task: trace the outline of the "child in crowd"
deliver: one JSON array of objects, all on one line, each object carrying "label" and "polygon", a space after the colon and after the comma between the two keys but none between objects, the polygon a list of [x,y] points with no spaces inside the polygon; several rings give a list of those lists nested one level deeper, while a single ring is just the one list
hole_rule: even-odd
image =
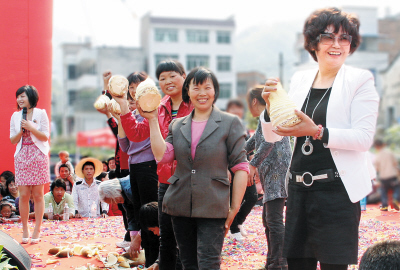
[{"label": "child in crowd", "polygon": [[70,174],[73,175],[74,173],[74,168],[72,164],[69,160],[69,152],[65,151],[60,151],[58,155],[60,160],[55,166],[55,172],[54,170],[57,179],[58,177],[59,179],[60,175],[59,169],[62,164],[66,164],[69,168],[70,170]]},{"label": "child in crowd", "polygon": [[21,221],[20,217],[15,214],[16,213],[12,211],[12,207],[11,204],[6,203],[2,203],[0,206],[0,223],[8,223],[17,222]]}]

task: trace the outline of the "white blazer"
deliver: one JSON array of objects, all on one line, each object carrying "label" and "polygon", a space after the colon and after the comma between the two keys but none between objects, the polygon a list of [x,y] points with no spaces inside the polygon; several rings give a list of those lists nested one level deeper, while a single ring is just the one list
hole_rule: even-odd
[{"label": "white blazer", "polygon": [[[373,142],[374,137],[379,104],[379,97],[375,89],[374,80],[372,73],[366,70],[355,68],[349,66],[343,65],[339,71],[335,79],[330,96],[327,109],[326,126],[329,131],[329,142],[323,145],[330,149],[334,161],[350,199],[353,203],[359,201],[372,191],[371,179],[374,179],[373,173],[370,169],[370,160],[367,153]],[[297,72],[292,78],[289,95],[292,100],[296,103],[298,109],[300,110],[306,98],[312,84],[317,73],[318,69]],[[263,127],[263,133],[266,140],[272,142],[280,140],[281,137],[272,132],[272,127],[271,123],[265,123],[263,113],[260,117]]]},{"label": "white blazer", "polygon": [[[50,133],[49,130],[49,120],[47,115],[45,109],[33,108],[32,123],[36,129],[42,132],[48,137]],[[21,126],[22,114],[22,110],[18,111],[19,112],[14,112],[11,118],[10,125],[10,138],[14,136],[20,132]],[[32,140],[39,149],[46,155],[48,155],[50,148],[48,141],[42,141],[37,138],[34,134],[30,133]],[[14,157],[17,155],[21,148],[22,144],[22,137],[17,145]]]}]

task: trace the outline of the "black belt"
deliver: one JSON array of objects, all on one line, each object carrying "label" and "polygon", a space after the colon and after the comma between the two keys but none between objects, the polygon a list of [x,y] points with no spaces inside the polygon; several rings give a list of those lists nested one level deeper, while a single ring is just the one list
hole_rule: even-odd
[{"label": "black belt", "polygon": [[309,172],[306,171],[302,172],[289,172],[289,176],[290,182],[296,184],[309,187],[313,185],[314,181],[317,181],[323,183],[327,182],[331,182],[335,180],[335,173],[333,169],[327,169],[325,170],[321,170],[316,172],[314,175]]}]

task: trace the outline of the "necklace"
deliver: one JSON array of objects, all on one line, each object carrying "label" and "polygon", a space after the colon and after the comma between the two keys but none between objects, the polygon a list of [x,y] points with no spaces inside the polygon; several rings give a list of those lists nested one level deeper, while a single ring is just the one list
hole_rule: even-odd
[{"label": "necklace", "polygon": [[[306,139],[301,148],[302,153],[305,155],[311,155],[313,151],[313,146],[310,139],[310,136],[306,136]],[[331,87],[327,88],[324,94],[317,104],[312,112],[311,117],[312,121],[313,120],[313,116],[316,109],[324,98],[329,90],[332,88],[333,84],[333,81]],[[313,86],[311,86],[307,96],[307,100],[304,113],[306,114],[307,109],[311,91],[312,87]],[[306,147],[310,148],[309,149],[307,152]],[[315,79],[314,80],[315,82]]]}]

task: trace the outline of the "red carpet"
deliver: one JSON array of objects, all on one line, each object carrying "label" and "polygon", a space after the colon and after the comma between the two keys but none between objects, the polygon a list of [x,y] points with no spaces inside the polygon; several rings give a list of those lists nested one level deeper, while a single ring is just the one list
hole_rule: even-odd
[{"label": "red carpet", "polygon": [[[47,259],[55,259],[54,256],[47,254],[48,249],[55,246],[73,246],[73,244],[79,244],[84,245],[94,243],[106,245],[102,251],[101,249],[101,254],[105,255],[109,252],[114,251],[120,252],[123,251],[115,246],[115,242],[121,242],[124,234],[122,217],[110,217],[106,219],[85,219],[65,221],[44,221],[43,228],[42,239],[40,243],[35,245],[29,244],[23,245],[33,259],[32,269],[74,269],[89,263],[100,267],[104,265],[94,258],[85,258],[80,256],[76,256],[68,258],[60,258],[56,264],[52,264],[46,265]],[[241,269],[261,269],[265,263],[267,248],[261,217],[262,207],[255,207],[247,219],[244,225],[249,234],[243,243],[237,243],[229,237],[226,238],[223,250],[223,257],[222,270],[228,269],[232,270]],[[395,211],[381,212],[376,205],[367,205],[367,211],[363,211],[360,229],[359,258],[361,257],[366,248],[378,241],[386,239],[400,239],[400,230],[399,222],[400,212]],[[21,224],[1,224],[1,230],[7,233],[20,242],[22,237],[22,229]],[[358,266],[353,266],[348,269],[358,269]],[[32,232],[34,223],[30,223]]]}]

